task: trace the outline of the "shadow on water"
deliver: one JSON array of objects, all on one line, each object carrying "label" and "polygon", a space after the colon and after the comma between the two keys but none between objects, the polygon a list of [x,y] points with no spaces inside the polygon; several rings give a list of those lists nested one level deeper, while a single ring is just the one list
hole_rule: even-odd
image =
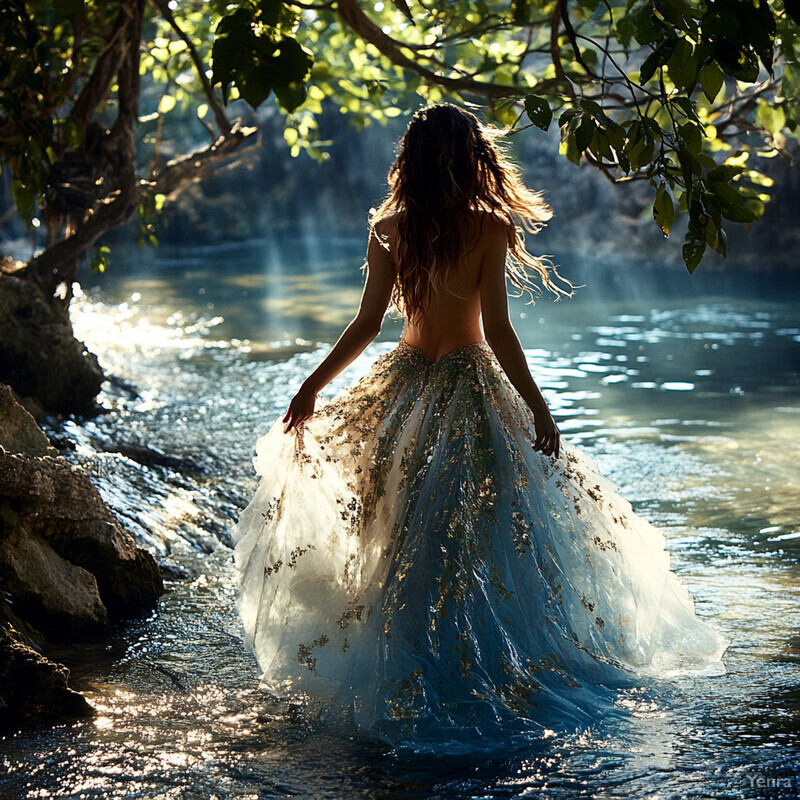
[{"label": "shadow on water", "polygon": [[[534,374],[551,403],[566,438],[587,451],[639,512],[662,529],[675,570],[694,595],[698,613],[731,639],[724,676],[683,681],[662,694],[631,691],[617,699],[626,716],[570,735],[555,731],[501,757],[394,753],[355,734],[315,723],[313,709],[275,700],[259,689],[254,659],[243,649],[234,598],[229,529],[256,487],[251,461],[255,439],[267,430],[351,316],[360,295],[361,241],[332,243],[327,260],[310,268],[290,245],[258,243],[247,250],[197,254],[190,263],[166,253],[146,268],[119,272],[77,298],[73,311],[76,332],[100,358],[110,378],[100,398],[107,412],[93,419],[51,419],[47,430],[69,460],[85,466],[114,512],[164,566],[167,590],[154,615],[120,626],[109,639],[52,652],[71,667],[73,682],[99,710],[95,720],[8,732],[0,743],[0,793],[3,797],[332,798],[574,798],[795,798],[800,790],[800,699],[797,676],[800,659],[800,472],[793,443],[800,439],[800,331],[795,308],[796,288],[784,281],[782,299],[756,290],[745,279],[708,275],[690,292],[683,273],[659,272],[658,291],[622,296],[620,287],[638,280],[628,266],[613,271],[618,281],[577,301],[510,306]],[[396,343],[401,325],[389,319],[380,337],[328,389],[332,396]]]}]

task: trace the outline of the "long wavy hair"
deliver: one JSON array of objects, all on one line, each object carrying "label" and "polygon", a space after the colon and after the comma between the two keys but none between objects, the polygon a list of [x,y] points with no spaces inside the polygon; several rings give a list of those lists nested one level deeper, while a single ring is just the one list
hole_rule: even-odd
[{"label": "long wavy hair", "polygon": [[[424,305],[432,292],[446,286],[448,277],[456,270],[461,259],[477,242],[475,214],[489,214],[508,230],[507,277],[520,293],[541,294],[541,288],[530,279],[536,274],[541,284],[558,298],[573,295],[573,284],[561,277],[546,257],[533,257],[525,248],[525,231],[536,234],[553,213],[539,192],[532,191],[525,186],[517,168],[506,157],[498,140],[503,133],[492,126],[482,124],[475,115],[448,102],[417,110],[399,144],[396,158],[388,174],[389,194],[370,217],[371,230],[382,219],[396,215],[398,232],[395,255],[398,273],[392,296],[394,306],[412,320],[425,317]],[[554,282],[553,276],[565,285]]]}]

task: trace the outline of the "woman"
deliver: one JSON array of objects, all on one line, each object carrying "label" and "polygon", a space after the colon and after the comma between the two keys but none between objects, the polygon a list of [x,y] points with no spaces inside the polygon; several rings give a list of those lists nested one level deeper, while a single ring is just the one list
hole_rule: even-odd
[{"label": "woman", "polygon": [[[454,105],[440,104],[417,112],[408,127],[389,175],[390,195],[371,219],[366,281],[358,314],[292,400],[285,417],[257,442],[258,490],[233,531],[245,643],[257,657],[264,685],[274,690],[304,691],[347,709],[363,729],[398,745],[501,743],[512,733],[574,728],[608,715],[621,687],[640,685],[643,677],[725,673],[720,657],[730,642],[695,615],[692,597],[670,568],[663,535],[637,516],[584,454],[565,443],[532,376],[508,315],[506,280],[529,291],[531,271],[554,293],[570,294],[571,285],[526,251],[517,220],[534,233],[551,214],[540,195],[527,190],[498,147],[496,132]],[[317,394],[377,336],[390,301],[405,315],[403,339],[336,398],[317,409]]]}]

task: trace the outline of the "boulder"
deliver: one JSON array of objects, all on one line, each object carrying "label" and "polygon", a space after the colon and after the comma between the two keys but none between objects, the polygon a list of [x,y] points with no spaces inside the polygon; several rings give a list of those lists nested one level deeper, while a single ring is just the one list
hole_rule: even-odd
[{"label": "boulder", "polygon": [[0,623],[0,722],[14,722],[21,718],[48,718],[85,717],[93,714],[94,710],[84,697],[68,687],[69,670],[63,665],[54,663],[30,647],[12,625]]},{"label": "boulder", "polygon": [[74,337],[68,311],[58,302],[47,298],[37,285],[20,277],[21,271],[11,274],[0,271],[0,381],[9,384],[30,407],[50,412],[69,412],[85,410],[93,407],[104,377],[96,357]]},{"label": "boulder", "polygon": [[[88,703],[67,687],[68,669],[45,659],[47,640],[65,642],[103,635],[110,622],[152,609],[163,590],[162,577],[152,554],[136,546],[132,535],[119,524],[84,471],[59,456],[30,414],[17,403],[11,390],[0,383],[0,717],[70,715],[87,713]],[[19,691],[15,689],[28,670],[30,687]]]},{"label": "boulder", "polygon": [[[137,547],[130,533],[123,529],[103,501],[86,473],[62,459],[49,456],[37,457],[9,452],[0,444],[0,517],[5,507],[6,518],[13,520],[15,529],[24,530],[26,536],[34,536],[43,541],[62,558],[94,575],[102,603],[113,617],[128,616],[153,607],[164,588],[157,564],[149,553]],[[7,554],[0,520],[0,575]]]},{"label": "boulder", "polygon": [[31,414],[18,402],[9,386],[0,383],[0,446],[11,452],[23,453],[33,456],[58,456],[58,451],[51,446],[46,435],[36,424]]},{"label": "boulder", "polygon": [[102,633],[108,625],[108,613],[100,597],[97,582],[92,573],[63,559],[45,541],[18,525],[2,542],[2,554],[0,558],[0,579],[13,600],[15,613],[38,627],[48,638],[60,641],[78,639]]}]

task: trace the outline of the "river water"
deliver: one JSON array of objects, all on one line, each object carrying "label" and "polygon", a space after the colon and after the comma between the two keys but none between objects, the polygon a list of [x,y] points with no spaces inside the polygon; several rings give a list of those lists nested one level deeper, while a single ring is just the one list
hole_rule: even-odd
[{"label": "river water", "polygon": [[[512,798],[796,798],[800,793],[800,330],[796,287],[766,299],[720,275],[692,285],[676,273],[659,275],[659,290],[627,299],[584,291],[583,299],[530,306],[512,300],[512,315],[531,366],[568,440],[587,450],[635,508],[664,531],[674,570],[692,591],[698,612],[733,641],[724,657],[727,675],[684,682],[678,701],[658,703],[629,695],[629,720],[571,736],[557,734],[503,757],[439,757],[397,753],[362,738],[339,736],[315,723],[311,709],[273,701],[258,689],[255,662],[242,646],[234,602],[230,527],[256,487],[251,463],[255,439],[270,427],[310,369],[321,359],[359,302],[358,245],[343,241],[293,262],[283,250],[164,255],[99,280],[89,277],[72,306],[76,332],[99,357],[109,378],[99,399],[107,412],[91,419],[50,419],[46,431],[68,459],[85,467],[116,514],[165,567],[166,591],[153,615],[120,625],[107,640],[52,651],[72,669],[72,682],[99,711],[95,719],[10,731],[0,738],[0,795],[4,798]],[[389,319],[380,336],[327,390],[332,395],[396,343],[401,325]]]}]

